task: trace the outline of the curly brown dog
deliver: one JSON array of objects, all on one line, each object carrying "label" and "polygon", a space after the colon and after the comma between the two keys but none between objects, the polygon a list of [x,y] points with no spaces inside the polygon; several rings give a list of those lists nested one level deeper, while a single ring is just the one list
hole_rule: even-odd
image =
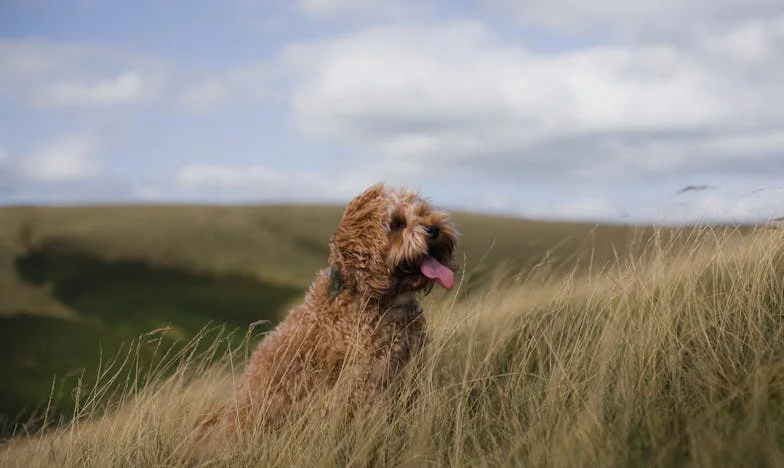
[{"label": "curly brown dog", "polygon": [[216,418],[229,428],[245,423],[249,417],[269,423],[279,422],[294,406],[320,391],[345,385],[345,403],[350,411],[378,396],[426,343],[426,325],[417,296],[418,291],[429,291],[436,282],[446,289],[452,289],[455,269],[452,259],[458,233],[446,212],[435,209],[415,191],[389,187],[379,183],[369,188],[349,203],[330,242],[329,267],[319,272],[309,289],[303,303],[293,308],[279,325],[263,339],[253,353],[236,390],[236,399]]}]

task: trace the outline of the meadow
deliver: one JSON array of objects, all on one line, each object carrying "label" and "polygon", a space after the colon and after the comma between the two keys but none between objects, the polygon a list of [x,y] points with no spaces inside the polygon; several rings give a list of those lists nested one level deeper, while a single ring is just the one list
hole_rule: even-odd
[{"label": "meadow", "polygon": [[[784,339],[784,231],[769,227],[697,227],[663,228],[539,222],[456,213],[455,219],[462,234],[460,283],[454,292],[436,292],[424,298],[434,340],[418,371],[407,374],[405,387],[421,396],[409,410],[390,396],[346,426],[338,417],[325,419],[306,412],[294,415],[281,431],[246,430],[237,441],[212,445],[197,439],[195,419],[229,394],[233,377],[255,341],[301,293],[315,270],[324,266],[326,243],[341,211],[331,207],[274,207],[133,207],[15,208],[0,211],[0,292],[14,299],[2,302],[0,330],[17,330],[1,338],[3,355],[1,393],[21,409],[31,389],[38,389],[38,415],[0,448],[1,466],[215,466],[329,466],[338,465],[455,466],[771,466],[784,462]],[[115,347],[97,354],[95,337]],[[69,384],[51,377],[74,374]]]}]

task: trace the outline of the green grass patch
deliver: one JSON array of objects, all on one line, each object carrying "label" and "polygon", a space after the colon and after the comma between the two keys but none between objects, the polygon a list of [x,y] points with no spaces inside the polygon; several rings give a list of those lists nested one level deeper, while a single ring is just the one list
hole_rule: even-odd
[{"label": "green grass patch", "polygon": [[[72,393],[79,378],[86,382],[95,380],[100,353],[107,361],[138,337],[154,330],[166,330],[163,336],[167,346],[189,341],[208,324],[222,324],[230,331],[237,331],[240,339],[250,323],[262,321],[255,331],[262,332],[272,327],[284,308],[302,292],[299,288],[265,283],[242,275],[206,275],[129,260],[107,260],[74,250],[64,250],[53,244],[42,246],[18,256],[14,262],[19,277],[34,285],[48,284],[53,297],[80,313],[77,320],[69,320],[23,313],[0,318],[0,374],[14,377],[0,380],[0,413],[7,419],[6,432],[11,429],[10,422],[24,420],[46,404],[55,378],[51,411],[58,416],[72,412],[74,408]],[[157,343],[141,347],[141,364],[144,368],[154,363]]]}]

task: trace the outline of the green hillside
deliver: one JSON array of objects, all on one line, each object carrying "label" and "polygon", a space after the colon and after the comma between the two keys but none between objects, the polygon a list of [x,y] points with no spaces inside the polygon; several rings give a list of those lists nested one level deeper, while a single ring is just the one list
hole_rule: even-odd
[{"label": "green hillside", "polygon": [[[68,415],[73,405],[72,391],[81,377],[84,386],[95,379],[99,361],[115,356],[129,341],[154,331],[140,353],[140,367],[153,365],[167,346],[190,339],[209,323],[237,330],[236,344],[251,323],[262,321],[253,331],[257,334],[271,327],[283,312],[300,297],[316,271],[325,266],[328,240],[340,217],[342,207],[300,206],[106,206],[102,207],[20,207],[0,209],[0,374],[0,415],[8,432],[14,423],[41,412],[52,394],[54,414]],[[619,258],[633,258],[656,238],[674,236],[678,229],[652,231],[648,228],[570,223],[541,222],[458,213],[453,216],[462,235],[457,257],[474,285],[503,263],[510,273],[530,273],[530,268],[538,264],[537,272],[543,274],[597,269]]]},{"label": "green hillside", "polygon": [[728,239],[724,229],[683,230],[673,244],[664,239],[633,263],[624,258],[609,268],[583,275],[525,275],[483,281],[469,292],[430,295],[423,299],[432,339],[424,356],[404,372],[396,391],[381,395],[346,422],[341,403],[347,401],[346,387],[337,386],[295,412],[280,427],[268,428],[240,425],[236,439],[217,430],[200,431],[198,420],[230,400],[235,375],[245,356],[245,349],[227,350],[223,341],[196,339],[190,346],[212,343],[207,354],[164,359],[176,367],[153,372],[145,387],[122,389],[118,405],[107,408],[97,403],[113,380],[109,374],[94,388],[83,388],[78,418],[64,426],[0,443],[0,465],[11,467],[87,466],[506,466],[601,467],[658,466],[667,467],[782,466],[784,449],[784,230],[763,228],[750,235]]}]

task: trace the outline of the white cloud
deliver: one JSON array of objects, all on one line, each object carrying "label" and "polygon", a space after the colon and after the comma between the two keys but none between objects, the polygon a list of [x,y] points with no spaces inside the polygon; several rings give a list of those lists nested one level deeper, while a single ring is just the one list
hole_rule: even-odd
[{"label": "white cloud", "polygon": [[318,17],[325,17],[342,15],[386,17],[401,17],[416,11],[423,7],[401,0],[392,2],[381,0],[299,0],[299,10],[306,14]]},{"label": "white cloud", "polygon": [[134,187],[133,190],[134,197],[141,200],[150,201],[154,201],[159,199],[162,197],[163,193],[159,188],[154,186],[148,185],[142,185],[144,186]]},{"label": "white cloud", "polygon": [[360,165],[336,174],[328,174],[304,171],[293,171],[283,172],[261,165],[194,164],[184,166],[176,175],[176,183],[179,188],[190,194],[202,194],[209,191],[212,195],[234,199],[251,198],[259,200],[322,201],[344,202],[369,186],[380,181],[395,184],[402,184],[404,179],[408,179],[408,185],[413,179],[412,174],[403,168],[397,170],[386,165]]},{"label": "white cloud", "polygon": [[536,208],[525,208],[520,210],[519,214],[526,217],[546,219],[568,219],[597,221],[613,219],[617,219],[621,214],[620,209],[611,205],[609,201],[602,197],[596,196],[587,196],[563,202],[546,203]]},{"label": "white cloud", "polygon": [[471,207],[482,211],[501,212],[508,211],[512,202],[509,196],[500,191],[495,190],[491,190],[479,196],[478,201],[475,207]]},{"label": "white cloud", "polygon": [[187,110],[196,111],[207,111],[217,106],[225,101],[229,95],[228,87],[220,81],[212,80],[190,86],[185,89],[180,93],[179,100],[180,105]]},{"label": "white cloud", "polygon": [[100,201],[127,201],[133,194],[133,189],[127,182],[115,179],[105,172],[103,162],[97,153],[103,147],[95,137],[82,135],[66,138],[52,142],[24,156],[12,154],[7,156],[4,161],[0,161],[0,203],[38,203],[57,204],[80,203]]},{"label": "white cloud", "polygon": [[311,14],[330,14],[338,12],[353,11],[371,11],[375,8],[382,6],[385,2],[374,0],[300,0],[300,9],[305,12]]},{"label": "white cloud", "polygon": [[37,98],[38,103],[53,106],[76,106],[111,105],[132,103],[140,100],[146,95],[146,86],[141,76],[136,72],[124,72],[114,78],[105,79],[92,83],[88,83],[77,81],[65,81],[48,84]]},{"label": "white cloud", "polygon": [[239,167],[220,165],[208,165],[194,164],[182,168],[177,177],[178,184],[187,188],[235,189],[260,188],[266,188],[270,185],[280,185],[286,181],[286,177],[281,173],[261,166]]},{"label": "white cloud", "polygon": [[763,222],[784,216],[784,186],[779,187],[770,187],[742,192],[735,190],[723,193],[700,194],[688,200],[674,204],[669,204],[660,208],[654,220],[666,222],[692,222],[696,220],[712,222],[738,221]]},{"label": "white cloud", "polygon": [[190,77],[185,78],[183,88],[176,96],[176,104],[182,109],[192,112],[208,112],[220,106],[243,103],[253,100],[261,100],[270,96],[268,89],[269,83],[280,78],[276,73],[280,72],[270,63],[263,61],[252,62],[226,69],[208,76],[204,76],[196,78]]},{"label": "white cloud", "polygon": [[17,100],[42,107],[81,106],[101,106],[137,103],[156,95],[165,87],[169,73],[168,66],[160,60],[135,54],[121,49],[82,43],[57,42],[53,41],[0,40],[0,62],[4,64],[0,69],[0,99]]},{"label": "white cloud", "polygon": [[[769,130],[784,125],[784,109],[776,103],[784,101],[784,61],[777,61],[769,51],[778,50],[777,22],[764,23],[764,34],[751,34],[759,44],[746,47],[729,46],[735,55],[706,51],[704,46],[680,47],[664,43],[589,47],[545,56],[498,37],[482,24],[469,21],[420,27],[395,27],[371,28],[333,40],[289,47],[283,63],[297,75],[292,104],[298,126],[310,136],[332,139],[385,157],[441,169],[450,167],[494,177],[539,177],[544,171],[565,178],[635,177],[648,173],[665,174],[741,168],[756,147],[756,167],[773,164],[782,157],[781,139]],[[749,144],[746,148],[732,147],[731,139]]]},{"label": "white cloud", "polygon": [[771,57],[774,53],[771,39],[775,39],[775,31],[771,30],[770,26],[760,21],[743,24],[722,34],[705,37],[702,42],[705,49],[713,53],[728,56],[734,60],[743,61],[762,61]]},{"label": "white cloud", "polygon": [[102,162],[96,157],[95,153],[98,148],[97,142],[93,138],[83,137],[75,137],[56,142],[41,149],[30,156],[23,159],[19,162],[19,167],[23,175],[37,182],[55,183],[97,178],[102,175],[103,169]]},{"label": "white cloud", "polygon": [[588,32],[603,35],[621,35],[627,37],[681,37],[698,36],[713,32],[741,22],[781,15],[782,7],[779,0],[756,0],[749,2],[734,0],[663,0],[654,2],[611,0],[588,2],[581,0],[484,0],[484,4],[493,7],[500,7],[514,14],[521,24],[548,28],[553,30],[574,33]]},{"label": "white cloud", "polygon": [[499,197],[504,203],[496,207],[472,205],[471,209],[514,214],[533,219],[600,221],[614,221],[675,224],[697,222],[765,222],[784,215],[784,186],[770,186],[757,189],[749,189],[749,182],[726,188],[718,186],[710,190],[688,192],[652,203],[637,201],[630,206],[627,197],[619,200],[604,191],[598,193],[594,190],[540,197],[523,196],[519,194],[515,197]]},{"label": "white cloud", "polygon": [[607,200],[599,197],[587,197],[589,198],[578,199],[558,207],[557,212],[572,215],[578,217],[610,217],[618,215],[617,210],[613,208]]}]

